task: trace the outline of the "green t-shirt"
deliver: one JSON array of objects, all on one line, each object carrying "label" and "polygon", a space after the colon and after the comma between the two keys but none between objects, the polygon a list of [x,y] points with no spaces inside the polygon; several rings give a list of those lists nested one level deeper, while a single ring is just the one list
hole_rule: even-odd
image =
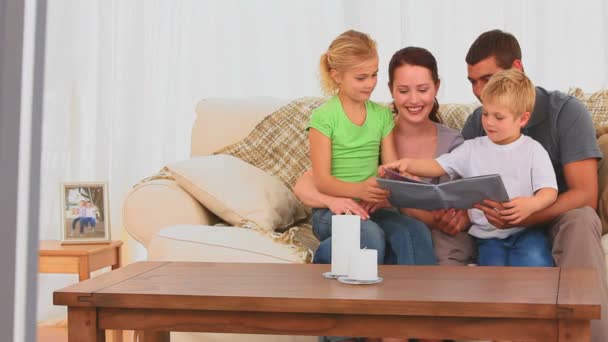
[{"label": "green t-shirt", "polygon": [[332,140],[331,175],[343,181],[352,182],[360,182],[376,175],[379,161],[381,140],[391,132],[394,126],[393,116],[389,108],[371,101],[365,103],[367,113],[364,125],[358,126],[349,119],[343,109],[339,98],[335,96],[313,111],[307,129],[314,128]]}]

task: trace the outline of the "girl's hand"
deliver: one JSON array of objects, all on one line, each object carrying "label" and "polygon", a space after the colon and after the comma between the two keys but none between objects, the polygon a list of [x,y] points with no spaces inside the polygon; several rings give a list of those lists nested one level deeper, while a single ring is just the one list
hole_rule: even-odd
[{"label": "girl's hand", "polygon": [[383,201],[387,199],[389,195],[389,191],[384,189],[380,188],[375,178],[376,177],[371,177],[366,180],[358,184],[359,188],[357,192],[357,197],[365,202],[378,203]]},{"label": "girl's hand", "polygon": [[355,201],[349,198],[339,197],[332,197],[327,200],[327,205],[331,212],[336,215],[345,214],[351,214],[360,216],[362,220],[369,219],[369,214],[367,210],[361,205]]},{"label": "girl's hand", "polygon": [[532,214],[537,211],[537,200],[533,197],[517,197],[508,202],[502,203],[503,209],[498,211],[504,220],[511,224],[515,225],[520,223],[527,218]]},{"label": "girl's hand", "polygon": [[362,207],[370,214],[372,214],[377,210],[383,208],[388,208],[392,207],[388,199],[384,200],[384,201],[376,203],[364,202],[363,200],[361,203]]}]

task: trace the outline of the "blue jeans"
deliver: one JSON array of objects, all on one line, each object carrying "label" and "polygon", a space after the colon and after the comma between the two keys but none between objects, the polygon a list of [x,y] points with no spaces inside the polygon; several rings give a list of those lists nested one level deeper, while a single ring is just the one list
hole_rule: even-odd
[{"label": "blue jeans", "polygon": [[76,224],[81,221],[81,219],[84,217],[77,217],[73,219],[72,224],[72,232],[75,231]]},{"label": "blue jeans", "polygon": [[545,235],[543,230],[535,228],[527,228],[504,239],[493,238],[485,239],[475,238],[478,250],[478,264],[481,266],[518,266],[541,267],[550,267],[554,266],[550,245]]},{"label": "blue jeans", "polygon": [[96,225],[96,219],[93,217],[82,217],[80,221],[80,233],[83,233],[83,230],[85,226],[88,226],[94,228]]},{"label": "blue jeans", "polygon": [[[419,221],[401,214],[395,210],[387,209],[380,209],[371,215],[370,219],[361,221],[361,248],[376,249],[378,253],[378,264],[423,265],[435,265],[436,261],[429,229]],[[333,214],[328,208],[313,209],[312,220],[313,230],[316,236],[321,242],[313,258],[313,263],[320,264],[331,263],[331,218]]]}]

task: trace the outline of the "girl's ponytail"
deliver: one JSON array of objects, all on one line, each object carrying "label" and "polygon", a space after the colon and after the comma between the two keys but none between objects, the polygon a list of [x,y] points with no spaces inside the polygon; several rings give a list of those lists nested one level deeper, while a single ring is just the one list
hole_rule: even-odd
[{"label": "girl's ponytail", "polygon": [[323,53],[320,58],[319,67],[319,72],[322,92],[326,95],[332,96],[337,94],[338,85],[335,81],[331,76],[330,72],[330,68],[328,58],[328,53]]}]

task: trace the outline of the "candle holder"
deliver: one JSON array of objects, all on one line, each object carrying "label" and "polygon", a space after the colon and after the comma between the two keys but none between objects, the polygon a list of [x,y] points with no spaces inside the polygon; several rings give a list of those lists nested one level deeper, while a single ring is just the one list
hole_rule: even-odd
[{"label": "candle holder", "polygon": [[343,277],[347,275],[342,275],[334,274],[331,272],[325,272],[321,275],[323,275],[323,277],[330,279],[338,279],[339,277]]},{"label": "candle holder", "polygon": [[382,277],[378,277],[377,279],[370,280],[366,280],[352,279],[344,276],[340,276],[339,278],[338,276],[338,281],[342,283],[356,285],[367,285],[380,283],[384,280],[383,279]]}]

